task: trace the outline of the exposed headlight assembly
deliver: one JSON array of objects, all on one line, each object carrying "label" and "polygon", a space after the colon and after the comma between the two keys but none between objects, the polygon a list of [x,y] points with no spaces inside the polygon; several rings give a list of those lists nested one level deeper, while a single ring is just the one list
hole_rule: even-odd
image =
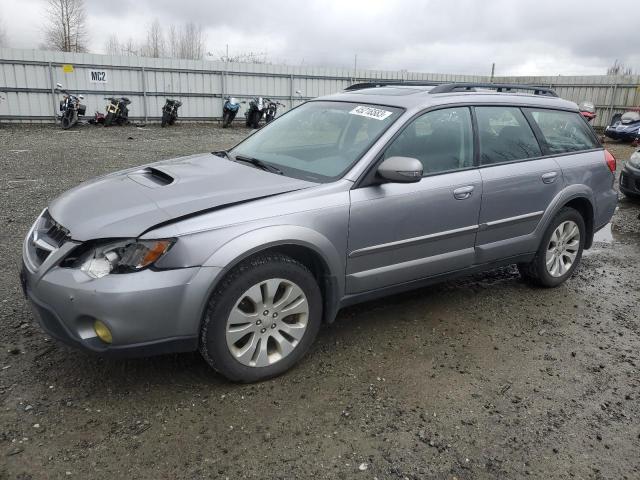
[{"label": "exposed headlight assembly", "polygon": [[128,239],[95,246],[75,259],[74,266],[80,266],[80,270],[93,278],[100,278],[112,273],[128,273],[138,271],[151,266],[165,254],[166,254],[175,242],[175,239],[150,240],[142,240]]},{"label": "exposed headlight assembly", "polygon": [[632,167],[639,168],[640,170],[640,150],[636,150],[631,156],[628,162]]}]

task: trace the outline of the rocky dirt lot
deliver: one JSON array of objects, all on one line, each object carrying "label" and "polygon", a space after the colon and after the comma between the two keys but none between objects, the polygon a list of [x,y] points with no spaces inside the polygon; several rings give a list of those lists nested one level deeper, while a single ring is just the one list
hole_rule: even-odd
[{"label": "rocky dirt lot", "polygon": [[[225,131],[214,125],[180,125],[170,129],[125,127],[108,129],[86,126],[67,131],[47,126],[0,126],[0,260],[0,479],[115,478],[183,479],[218,478],[304,479],[541,478],[640,479],[640,219],[640,205],[622,197],[610,229],[603,231],[572,280],[554,290],[533,289],[522,282],[512,267],[352,307],[341,312],[335,324],[323,328],[313,349],[297,368],[276,380],[246,386],[231,384],[210,370],[196,353],[134,360],[103,360],[51,342],[35,324],[17,281],[22,238],[37,215],[55,195],[92,176],[158,159],[229,147],[249,132],[239,126]],[[620,166],[632,151],[627,145],[611,144]]]}]

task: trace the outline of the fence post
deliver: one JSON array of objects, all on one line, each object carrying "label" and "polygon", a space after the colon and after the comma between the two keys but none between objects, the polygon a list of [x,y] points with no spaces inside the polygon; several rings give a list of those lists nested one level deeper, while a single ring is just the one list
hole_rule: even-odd
[{"label": "fence post", "polygon": [[143,95],[143,104],[144,120],[146,124],[148,120],[147,94],[146,87],[146,80],[145,69],[143,65],[141,68],[142,83]]},{"label": "fence post", "polygon": [[57,110],[55,90],[56,85],[54,83],[53,69],[52,62],[48,62],[49,77],[51,89],[51,93],[53,112],[53,120],[55,125],[57,119]]},{"label": "fence post", "polygon": [[291,110],[294,106],[294,85],[294,77],[292,73],[290,76],[290,87],[289,92],[290,108]]}]

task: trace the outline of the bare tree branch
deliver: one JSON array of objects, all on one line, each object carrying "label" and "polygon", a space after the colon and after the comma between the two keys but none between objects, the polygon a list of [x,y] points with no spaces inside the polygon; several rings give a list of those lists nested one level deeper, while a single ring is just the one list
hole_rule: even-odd
[{"label": "bare tree branch", "polygon": [[624,64],[616,59],[613,65],[607,69],[607,75],[633,75],[633,68]]},{"label": "bare tree branch", "polygon": [[105,44],[105,53],[109,55],[122,55],[122,47],[120,43],[116,34],[111,34],[107,40]]},{"label": "bare tree branch", "polygon": [[87,52],[86,39],[86,15],[84,5],[84,0],[46,0],[48,22],[45,31],[45,36],[44,47],[47,48],[67,52]]},{"label": "bare tree branch", "polygon": [[148,26],[146,43],[141,50],[142,55],[155,58],[159,58],[165,56],[165,50],[164,37],[162,31],[161,25],[158,19],[156,19]]},{"label": "bare tree branch", "polygon": [[174,58],[198,60],[203,58],[205,53],[205,43],[203,31],[201,26],[191,22],[178,29],[173,25],[170,26],[169,33],[169,42],[168,49],[170,56]]}]

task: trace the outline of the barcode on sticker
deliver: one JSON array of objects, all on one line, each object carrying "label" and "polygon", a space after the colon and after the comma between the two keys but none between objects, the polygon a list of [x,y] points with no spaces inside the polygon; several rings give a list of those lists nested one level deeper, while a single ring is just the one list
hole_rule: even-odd
[{"label": "barcode on sticker", "polygon": [[380,120],[383,120],[390,116],[393,112],[377,108],[366,106],[358,106],[349,112],[351,114],[363,116],[369,118]]}]

